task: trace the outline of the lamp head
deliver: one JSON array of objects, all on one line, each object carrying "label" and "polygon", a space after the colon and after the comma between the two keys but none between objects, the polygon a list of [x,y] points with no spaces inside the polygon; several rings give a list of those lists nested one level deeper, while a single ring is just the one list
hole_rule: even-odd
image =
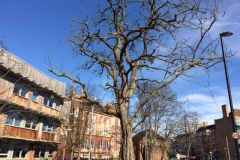
[{"label": "lamp head", "polygon": [[223,32],[219,34],[221,38],[222,37],[227,37],[233,35],[233,33],[228,31],[227,32]]}]

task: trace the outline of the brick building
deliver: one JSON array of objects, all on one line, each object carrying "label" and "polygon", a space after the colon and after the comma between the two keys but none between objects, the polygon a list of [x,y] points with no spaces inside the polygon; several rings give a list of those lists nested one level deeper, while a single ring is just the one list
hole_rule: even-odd
[{"label": "brick building", "polygon": [[57,152],[58,144],[61,143],[60,139],[61,127],[60,118],[62,109],[63,99],[65,92],[65,84],[49,77],[22,60],[8,52],[0,48],[0,159],[30,159],[28,160],[36,159],[57,159]]},{"label": "brick building", "polygon": [[211,159],[209,158],[215,159],[219,159],[220,157],[218,149],[219,140],[217,138],[217,134],[216,125],[208,125],[208,123],[206,122],[204,122],[202,127],[199,123],[197,126],[197,127],[194,146],[195,150],[195,155],[196,159]]},{"label": "brick building", "polygon": [[[158,134],[151,130],[146,130],[136,134],[133,138],[133,142],[135,155],[135,159],[138,160],[158,160],[162,159],[166,160],[168,159],[168,155],[169,143],[165,141],[165,139]],[[152,148],[152,154],[150,151]]]},{"label": "brick building", "polygon": [[[195,159],[195,132],[191,132],[187,133],[183,133],[179,135],[178,135],[171,140],[171,145],[170,158],[176,158],[183,159],[187,159],[187,155],[189,155],[189,158],[194,157]],[[188,151],[188,145],[189,147],[189,153],[187,153]]]},{"label": "brick building", "polygon": [[[190,150],[191,153],[188,155],[193,155],[192,158],[198,160],[202,159],[206,160],[210,159],[215,160],[236,160],[238,159],[236,155],[236,148],[235,141],[232,136],[233,130],[232,120],[231,116],[232,116],[231,112],[228,112],[228,108],[227,104],[222,106],[222,111],[223,117],[219,119],[214,120],[215,124],[210,125],[206,122],[203,123],[203,125],[199,124],[198,123],[196,127],[197,129],[195,133],[195,138],[194,142],[191,147],[194,150]],[[178,138],[174,138],[174,141],[172,141],[171,146],[171,154],[175,159],[177,154],[180,155],[180,158],[186,158],[184,151],[183,153],[184,148],[184,144],[182,143],[181,142],[181,138],[177,139]],[[238,109],[234,109],[235,121],[237,131],[240,133],[240,110]],[[238,149],[240,146],[240,142],[238,139],[237,141],[238,145]],[[176,137],[181,137],[183,135],[179,135]],[[184,136],[182,139],[183,139],[184,142]]]},{"label": "brick building", "polygon": [[[231,115],[232,116],[231,112],[228,112],[228,107],[227,105],[223,105],[222,107],[222,111],[223,117],[219,119],[215,119],[215,123],[217,131],[217,136],[219,140],[221,140],[218,147],[220,156],[227,159],[229,156],[231,160],[236,160],[238,159],[236,155],[236,148],[235,141],[232,137],[233,128]],[[234,109],[235,121],[236,127],[239,133],[240,133],[240,110],[238,109]],[[239,139],[238,141],[238,149],[239,147]]]},{"label": "brick building", "polygon": [[[121,146],[121,131],[120,120],[116,117],[104,113],[99,106],[93,104],[85,99],[81,98],[81,95],[74,94],[74,100],[70,102],[75,104],[73,105],[69,105],[70,109],[69,108],[70,114],[70,122],[68,126],[70,131],[68,133],[70,139],[75,142],[78,140],[78,144],[75,144],[82,147],[74,146],[74,150],[68,149],[65,152],[65,156],[63,157],[70,159],[72,151],[73,157],[75,159],[78,155],[82,158],[88,159],[90,155],[91,159],[110,159],[108,158],[118,159]],[[72,132],[79,129],[74,128],[80,121],[80,130],[79,134],[75,134],[75,135],[71,137],[74,133]],[[71,147],[72,143],[68,143],[66,148]],[[71,114],[74,118],[74,123],[71,119]],[[111,108],[111,105],[107,104],[106,108],[107,107]],[[77,139],[82,136],[84,138]],[[80,116],[80,119],[76,118]],[[84,134],[81,135],[80,132]],[[74,126],[71,124],[75,124]],[[73,126],[73,128],[69,127]]]}]

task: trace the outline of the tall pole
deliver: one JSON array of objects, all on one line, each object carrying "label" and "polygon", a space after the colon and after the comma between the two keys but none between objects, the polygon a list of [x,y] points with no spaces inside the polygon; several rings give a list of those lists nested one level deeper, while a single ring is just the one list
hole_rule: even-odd
[{"label": "tall pole", "polygon": [[227,135],[226,137],[226,141],[227,147],[228,159],[229,160],[230,160],[230,156],[229,149]]},{"label": "tall pole", "polygon": [[146,129],[145,142],[145,160],[149,159],[147,157],[147,146],[148,148],[147,139],[147,133],[148,133]]},{"label": "tall pole", "polygon": [[[224,65],[226,79],[228,94],[230,106],[231,114],[232,114],[231,117],[233,129],[233,132],[237,132],[235,123],[235,119],[233,118],[235,118],[233,106],[232,99],[230,84],[229,80],[228,71],[226,60],[226,58],[224,49],[223,38],[221,37],[227,37],[232,35],[234,33],[228,32],[223,32],[218,35],[220,35],[221,45],[223,57]],[[238,139],[235,139],[235,145],[236,149],[237,159],[240,160],[239,155],[238,143]]]},{"label": "tall pole", "polygon": [[228,160],[228,158],[226,148],[224,148],[225,152],[226,160]]}]

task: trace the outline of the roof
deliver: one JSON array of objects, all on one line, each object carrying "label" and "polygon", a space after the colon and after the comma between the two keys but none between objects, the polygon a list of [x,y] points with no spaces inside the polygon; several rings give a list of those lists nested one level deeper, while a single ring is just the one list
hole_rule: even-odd
[{"label": "roof", "polygon": [[152,130],[143,130],[145,131],[138,132],[132,139],[134,144],[139,143],[145,136],[146,138],[146,132],[152,131],[150,132],[156,133],[157,137],[157,139],[162,140],[163,140],[165,139],[154,131]]},{"label": "roof", "polygon": [[215,130],[216,129],[216,125],[214,124],[206,126],[205,127],[203,126],[199,128],[196,132],[208,129],[208,130],[212,129]]},{"label": "roof", "polygon": [[65,92],[66,84],[62,82],[56,80],[48,76],[35,68],[21,59],[12,54],[1,48],[0,49],[0,66],[1,66],[6,69],[11,71],[11,72],[24,78],[33,83],[49,90],[55,93],[60,96],[64,96],[65,94]]}]

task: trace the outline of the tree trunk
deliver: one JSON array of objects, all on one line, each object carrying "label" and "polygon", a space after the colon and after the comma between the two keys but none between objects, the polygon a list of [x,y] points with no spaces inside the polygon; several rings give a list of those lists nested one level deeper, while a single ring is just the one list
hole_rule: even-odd
[{"label": "tree trunk", "polygon": [[153,160],[153,150],[151,148],[149,151],[149,160]]},{"label": "tree trunk", "polygon": [[134,148],[133,150],[132,134],[132,126],[128,124],[125,124],[125,128],[124,126],[122,130],[123,131],[122,138],[123,136],[122,145],[122,158],[128,160],[133,160],[135,159]]},{"label": "tree trunk", "polygon": [[128,118],[128,112],[126,106],[125,108],[126,102],[124,106],[123,103],[120,107],[121,119],[122,135],[122,151],[120,159],[127,160],[135,160],[135,156],[134,151],[132,139],[132,124],[129,123]]}]

